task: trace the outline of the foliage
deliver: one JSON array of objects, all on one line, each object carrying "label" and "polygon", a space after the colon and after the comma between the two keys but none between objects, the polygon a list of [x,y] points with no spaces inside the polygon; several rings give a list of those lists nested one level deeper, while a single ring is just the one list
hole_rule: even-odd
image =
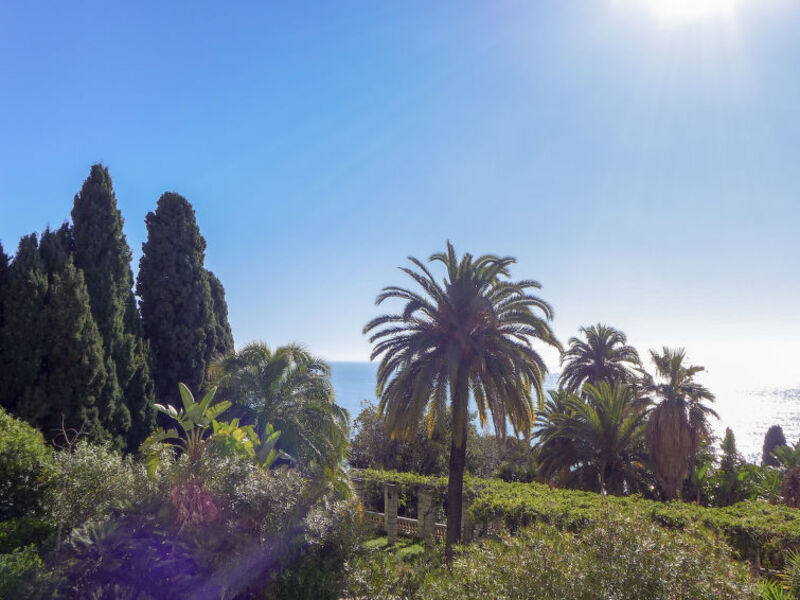
[{"label": "foliage", "polygon": [[[663,503],[634,496],[606,496],[590,492],[555,488],[537,483],[506,483],[502,481],[467,478],[465,487],[471,498],[470,515],[478,533],[491,533],[499,528],[517,531],[532,524],[543,523],[571,531],[579,531],[612,515],[652,522],[669,529],[683,529],[695,527],[725,539],[741,558],[748,558],[756,549],[760,552],[762,563],[777,568],[781,567],[786,551],[800,548],[800,513],[792,509],[758,500],[750,500],[723,508],[710,508],[682,502]],[[396,482],[402,489],[414,493],[419,486],[429,486],[440,493],[448,486],[445,478],[426,477],[408,473],[365,470],[357,474],[367,482],[367,489],[378,489],[385,482]]]},{"label": "foliage", "polygon": [[9,258],[6,254],[0,241],[0,329],[2,329],[4,322],[4,306],[6,291],[8,280]]},{"label": "foliage", "polygon": [[124,456],[107,445],[96,445],[80,440],[73,448],[55,453],[52,482],[47,500],[50,516],[63,535],[91,520],[99,520],[111,515],[123,514],[132,510],[137,506],[145,505],[153,501],[157,493],[157,489],[147,476],[144,467],[130,456]]},{"label": "foliage", "polygon": [[0,554],[0,598],[20,600],[42,600],[53,598],[60,583],[58,576],[51,570],[47,568],[37,553],[33,545],[17,549],[9,553]]},{"label": "foliage", "polygon": [[569,338],[569,347],[561,356],[562,370],[560,377],[560,385],[569,393],[579,393],[585,383],[596,385],[603,381],[611,385],[617,382],[630,384],[635,382],[635,370],[640,367],[640,360],[637,351],[627,343],[627,338],[623,332],[612,327],[601,324],[581,328],[580,332],[585,336],[586,342],[576,337]]},{"label": "foliage", "polygon": [[298,345],[281,346],[273,351],[264,343],[254,343],[246,346],[239,352],[228,356],[215,367],[212,378],[219,386],[220,396],[235,405],[233,411],[240,415],[244,422],[252,423],[262,436],[270,423],[281,431],[280,447],[298,460],[301,467],[308,470],[319,469],[331,473],[337,471],[346,454],[349,434],[349,416],[346,410],[335,404],[333,388],[330,379],[330,366]]},{"label": "foliage", "polygon": [[275,584],[268,591],[269,596],[278,600],[338,600],[344,583],[346,562],[354,554],[363,535],[358,514],[350,503],[340,501],[333,503],[323,503],[315,508],[305,519],[306,529],[312,534],[307,537],[306,550],[298,560],[276,578]]},{"label": "foliage", "polygon": [[0,521],[41,513],[42,497],[47,487],[49,471],[52,461],[52,450],[47,445],[41,433],[24,422],[13,417],[0,407]]},{"label": "foliage", "polygon": [[409,600],[418,596],[426,574],[438,571],[443,561],[442,547],[437,547],[432,551],[421,553],[407,551],[401,539],[395,547],[387,547],[382,544],[372,544],[372,540],[362,545],[360,550],[346,566],[346,575],[341,597],[357,600]]},{"label": "foliage", "polygon": [[562,484],[604,493],[620,494],[638,489],[641,483],[645,457],[644,440],[645,419],[647,414],[646,406],[638,400],[632,387],[617,382],[612,386],[603,379],[596,385],[584,384],[584,397],[553,391],[543,411],[539,413],[540,424],[537,430],[537,446],[541,471],[548,480],[555,478]]},{"label": "foliage", "polygon": [[765,435],[762,451],[762,466],[778,466],[779,460],[773,454],[774,450],[787,444],[783,431],[780,425],[772,425],[767,431]]},{"label": "foliage", "polygon": [[42,518],[30,516],[0,522],[0,554],[10,553],[17,549],[32,545],[38,548],[48,546],[51,541],[55,532],[52,523]]},{"label": "foliage", "polygon": [[[412,436],[392,436],[386,426],[385,417],[380,416],[375,405],[365,401],[353,423],[355,433],[350,444],[348,460],[351,467],[359,469],[377,469],[394,470],[440,476],[447,474],[449,445],[451,430],[449,412],[439,419],[429,436],[426,419],[421,417]],[[466,461],[466,471],[480,477],[492,477],[501,467],[510,478],[528,477],[533,478],[535,474],[535,465],[529,444],[515,438],[498,439],[495,435],[479,432],[472,419],[469,428]]]},{"label": "foliage", "polygon": [[48,440],[54,440],[63,427],[84,428],[94,440],[107,439],[124,418],[117,405],[101,403],[102,392],[107,380],[101,339],[92,315],[82,271],[76,269],[71,256],[71,230],[65,225],[56,231],[45,231],[39,244],[35,235],[24,237],[9,270],[4,311],[5,324],[0,333],[0,372],[4,378],[0,390],[0,405],[40,429]]},{"label": "foliage", "polygon": [[108,169],[100,164],[94,164],[74,201],[72,212],[75,266],[83,271],[93,316],[103,341],[105,365],[109,376],[102,394],[101,405],[120,405],[119,429],[111,434],[123,438],[125,446],[134,451],[153,427],[153,387],[148,364],[148,347],[142,337],[141,323],[132,289],[133,277],[130,264],[132,257],[123,229],[123,219],[119,210]]},{"label": "foliage", "polygon": [[229,354],[234,351],[234,342],[231,328],[228,319],[228,309],[226,300],[224,287],[220,281],[213,272],[207,270],[206,273],[209,284],[212,302],[214,317],[214,325],[215,329],[213,355],[216,356],[224,356]]},{"label": "foliage", "polygon": [[751,495],[748,486],[749,480],[744,461],[737,451],[734,434],[728,427],[721,445],[722,454],[720,460],[719,468],[714,471],[712,476],[711,495],[714,506],[728,506],[746,499]]},{"label": "foliage", "polygon": [[412,434],[422,414],[427,413],[430,432],[439,417],[447,412],[448,394],[452,433],[450,457],[447,528],[448,550],[461,537],[461,501],[469,422],[468,407],[470,391],[476,403],[481,424],[486,425],[491,415],[497,433],[503,438],[509,423],[515,433],[529,435],[534,422],[534,405],[531,395],[543,400],[543,379],[547,369],[540,355],[531,345],[532,338],[561,349],[548,323],[554,315],[549,304],[529,292],[542,286],[534,281],[511,282],[509,269],[516,259],[486,255],[475,258],[468,253],[459,259],[449,241],[446,252],[432,255],[428,262],[443,264],[447,275],[442,284],[422,262],[414,258],[409,259],[415,268],[401,268],[422,290],[417,292],[395,286],[386,287],[376,299],[377,305],[391,299],[406,303],[402,312],[374,318],[364,328],[374,346],[371,358],[381,357],[378,373],[379,412],[386,415],[388,426],[396,436]]},{"label": "foliage", "polygon": [[656,378],[646,373],[642,385],[644,391],[660,399],[648,418],[646,437],[652,466],[661,486],[662,495],[667,499],[674,499],[687,476],[691,456],[696,454],[702,442],[710,437],[709,417],[717,417],[716,413],[702,402],[713,402],[714,396],[710,391],[694,380],[695,376],[703,371],[703,367],[685,364],[686,356],[684,349],[671,349],[664,347],[661,354],[651,350],[651,357],[656,369]]},{"label": "foliage", "polygon": [[387,429],[384,417],[379,414],[377,406],[365,401],[362,405],[361,410],[353,424],[355,433],[352,439],[349,450],[349,463],[352,467],[360,469],[372,468],[420,473],[426,475],[443,475],[447,468],[448,436],[441,426],[436,428],[429,437],[425,419],[420,419],[412,436],[393,437]]},{"label": "foliage", "polygon": [[219,456],[235,456],[249,460],[261,468],[269,468],[280,458],[292,462],[292,457],[274,447],[282,432],[274,430],[271,424],[266,425],[263,441],[251,426],[240,426],[238,418],[226,423],[215,420],[232,405],[227,401],[212,404],[217,388],[213,388],[197,403],[190,390],[181,382],[180,391],[183,406],[179,411],[171,406],[155,405],[156,409],[177,423],[178,427],[167,430],[159,428],[142,444],[148,475],[154,477],[164,455],[166,442],[188,457],[190,468],[198,466],[206,450],[211,449]]},{"label": "foliage", "polygon": [[[170,405],[155,404],[155,409],[177,423],[179,429],[171,428],[167,430],[158,427],[142,444],[146,467],[150,476],[154,476],[162,456],[162,443],[169,442],[187,455],[193,463],[198,462],[209,443],[208,435],[212,430],[212,423],[218,416],[230,407],[230,402],[212,403],[217,388],[211,389],[200,402],[196,402],[192,393],[185,384],[180,383],[179,388],[182,405],[182,409],[176,409]],[[237,441],[241,445],[254,443],[245,436],[239,436]],[[228,440],[237,439],[228,434]]]},{"label": "foliage", "polygon": [[733,562],[728,548],[691,532],[666,531],[652,523],[642,523],[632,518],[609,515],[576,534],[543,525],[525,529],[514,535],[463,547],[448,570],[424,557],[416,563],[404,561],[395,555],[372,553],[354,565],[348,580],[347,595],[353,598],[485,599],[536,599],[567,598],[579,600],[634,599],[647,598],[651,600],[755,599],[755,591],[744,567]]},{"label": "foliage", "polygon": [[147,241],[143,244],[136,289],[139,298],[143,327],[153,352],[153,376],[156,387],[156,396],[160,401],[177,403],[178,382],[186,382],[190,388],[198,390],[204,387],[206,371],[220,345],[227,346],[227,341],[218,341],[218,332],[226,329],[227,323],[218,325],[216,314],[223,315],[222,308],[216,313],[208,273],[204,266],[205,242],[196,223],[194,210],[186,199],[176,193],[165,193],[159,198],[156,211],[148,213],[145,220],[148,233]]},{"label": "foliage", "polygon": [[781,476],[781,493],[782,501],[787,505],[796,508],[800,507],[800,442],[792,446],[785,445],[777,447],[773,450],[772,455],[776,460]]}]

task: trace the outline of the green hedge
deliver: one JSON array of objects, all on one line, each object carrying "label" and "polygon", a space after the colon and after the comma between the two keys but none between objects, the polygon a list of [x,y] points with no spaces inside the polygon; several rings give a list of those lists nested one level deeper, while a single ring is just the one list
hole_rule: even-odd
[{"label": "green hedge", "polygon": [[[479,535],[489,533],[500,526],[513,532],[527,525],[545,523],[570,531],[579,531],[606,518],[609,513],[649,520],[666,528],[681,530],[687,529],[722,538],[731,545],[740,559],[751,559],[757,551],[764,566],[780,567],[786,550],[800,549],[800,510],[761,501],[748,501],[724,508],[708,508],[684,502],[661,503],[636,496],[619,497],[572,490],[557,489],[537,483],[508,483],[498,480],[466,478],[465,491],[472,496],[470,516]],[[378,490],[383,482],[394,482],[412,494],[421,485],[430,486],[442,495],[446,492],[447,479],[386,471],[365,470],[353,474],[367,481],[366,489]]]}]

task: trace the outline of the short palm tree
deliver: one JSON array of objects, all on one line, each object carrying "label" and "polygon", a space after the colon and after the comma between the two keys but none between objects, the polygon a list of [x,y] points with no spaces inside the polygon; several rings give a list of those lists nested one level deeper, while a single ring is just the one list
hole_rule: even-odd
[{"label": "short palm tree", "polygon": [[672,349],[664,347],[661,353],[651,350],[651,357],[655,366],[656,376],[644,375],[642,389],[653,396],[658,401],[649,418],[646,437],[653,469],[661,485],[662,495],[668,500],[676,497],[683,482],[687,477],[691,457],[696,454],[703,440],[707,440],[711,434],[709,418],[719,416],[704,402],[714,402],[714,396],[708,389],[695,381],[694,377],[705,369],[700,366],[686,365],[685,349]]},{"label": "short palm tree", "polygon": [[636,396],[633,387],[617,382],[613,386],[602,380],[598,385],[585,384],[583,396],[561,392],[552,392],[551,400],[539,416],[538,439],[537,445],[541,471],[546,478],[561,476],[564,484],[589,490],[618,495],[638,489],[643,470],[644,448],[644,436],[647,408]]},{"label": "short palm tree", "polygon": [[219,387],[219,396],[233,403],[233,411],[245,421],[255,423],[257,432],[271,424],[282,433],[279,445],[305,468],[319,467],[335,471],[345,456],[349,438],[349,414],[334,402],[334,393],[330,378],[330,366],[300,346],[292,344],[272,350],[264,343],[251,343],[239,351],[223,359],[212,370],[211,378]]},{"label": "short palm tree", "polygon": [[376,305],[392,298],[404,302],[402,311],[373,319],[364,328],[374,346],[371,358],[381,357],[377,378],[377,392],[380,398],[379,408],[394,435],[410,434],[425,413],[430,426],[449,409],[452,421],[447,510],[447,557],[452,557],[452,546],[459,541],[461,534],[463,478],[465,466],[468,423],[468,403],[472,392],[482,425],[492,418],[496,433],[502,437],[510,424],[515,434],[529,435],[535,418],[534,395],[541,403],[546,364],[530,342],[535,339],[561,349],[549,325],[553,312],[549,304],[528,291],[542,287],[535,281],[510,282],[509,267],[516,262],[514,258],[485,255],[475,258],[467,253],[459,259],[449,241],[446,252],[432,255],[428,262],[444,264],[446,276],[439,281],[420,260],[409,258],[416,269],[401,268],[422,290],[416,291],[394,286],[387,287],[377,296]]},{"label": "short palm tree", "polygon": [[585,341],[577,337],[570,338],[568,348],[563,354],[561,360],[563,367],[560,379],[561,386],[569,392],[578,393],[586,382],[595,385],[602,381],[612,384],[616,381],[629,384],[635,380],[635,372],[640,366],[639,356],[635,348],[627,344],[626,336],[621,330],[601,324],[580,328],[580,332],[585,336]]}]

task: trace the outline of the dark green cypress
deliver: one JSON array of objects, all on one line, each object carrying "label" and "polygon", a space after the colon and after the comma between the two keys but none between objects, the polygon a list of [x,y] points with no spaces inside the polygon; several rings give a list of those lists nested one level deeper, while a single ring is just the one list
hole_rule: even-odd
[{"label": "dark green cypress", "polygon": [[0,330],[2,330],[4,319],[4,312],[3,308],[5,296],[5,290],[7,285],[8,277],[9,258],[5,253],[1,241],[0,244]]},{"label": "dark green cypress", "polygon": [[111,178],[107,168],[100,164],[94,164],[80,191],[75,197],[72,212],[76,266],[83,271],[94,317],[103,340],[105,361],[109,376],[102,402],[119,407],[119,421],[115,424],[113,434],[123,437],[126,448],[135,449],[149,433],[153,424],[153,385],[149,371],[147,345],[142,338],[142,330],[133,290],[133,276],[130,265],[132,257],[123,229],[124,221],[118,208]]},{"label": "dark green cypress", "polygon": [[118,407],[100,403],[107,379],[100,336],[92,315],[83,274],[73,263],[70,228],[66,225],[55,231],[46,230],[37,246],[36,235],[24,237],[10,266],[6,294],[6,322],[0,334],[2,386],[1,404],[42,431],[47,439],[55,439],[63,424],[68,428],[82,428],[94,440],[109,439],[107,426],[119,420]]},{"label": "dark green cypress", "polygon": [[144,244],[137,282],[137,289],[145,334],[151,345],[153,360],[153,375],[156,386],[156,396],[159,402],[178,403],[178,383],[183,382],[193,390],[203,389],[207,367],[216,347],[216,328],[210,283],[204,265],[205,241],[200,233],[192,206],[186,199],[175,193],[165,193],[159,199],[156,210],[146,215],[148,238]]},{"label": "dark green cypress", "polygon": [[226,300],[224,287],[219,279],[210,271],[206,271],[210,287],[215,323],[215,337],[213,349],[214,355],[218,357],[224,356],[234,351],[234,342],[230,325],[228,321],[228,309]]},{"label": "dark green cypress", "polygon": [[[48,288],[48,279],[39,252],[36,233],[21,238],[16,253],[8,269],[4,298],[4,325],[0,333],[0,405],[10,412],[30,421],[35,420],[44,412],[45,401],[42,389],[36,386],[46,353],[46,328],[45,311]],[[26,408],[26,414],[22,414],[21,408]]]},{"label": "dark green cypress", "polygon": [[786,439],[783,431],[781,425],[773,425],[767,431],[762,448],[762,466],[778,466],[780,462],[778,458],[772,453],[776,448],[787,445]]}]

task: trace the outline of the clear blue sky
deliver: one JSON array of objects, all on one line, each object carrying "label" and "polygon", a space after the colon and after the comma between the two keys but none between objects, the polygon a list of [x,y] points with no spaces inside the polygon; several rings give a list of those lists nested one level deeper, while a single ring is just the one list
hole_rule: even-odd
[{"label": "clear blue sky", "polygon": [[372,300],[382,285],[404,282],[395,268],[410,254],[425,258],[451,238],[458,249],[518,256],[517,276],[538,278],[556,310],[555,330],[565,341],[582,324],[603,321],[622,328],[641,349],[658,344],[682,345],[713,374],[745,378],[749,383],[800,382],[800,8],[787,0],[556,0],[531,2],[204,3],[200,2],[57,3],[3,2],[0,9],[0,241],[13,250],[20,235],[63,222],[91,163],[103,160],[111,170],[137,266],[146,215],[164,190],[179,191],[194,204],[208,247],[207,262],[226,286],[237,345],[259,338],[274,344],[298,340],[329,359],[365,360],[369,350],[360,328],[376,313]]}]

